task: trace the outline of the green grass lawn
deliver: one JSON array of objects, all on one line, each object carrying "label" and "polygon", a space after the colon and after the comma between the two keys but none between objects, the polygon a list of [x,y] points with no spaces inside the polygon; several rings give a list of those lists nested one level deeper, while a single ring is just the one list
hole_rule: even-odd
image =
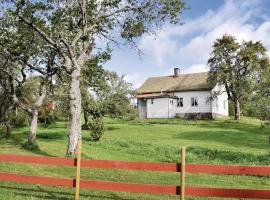
[{"label": "green grass lawn", "polygon": [[[259,121],[255,119],[246,118],[237,123],[230,119],[189,121],[180,119],[135,121],[116,120],[105,118],[106,132],[101,142],[89,142],[89,131],[83,131],[83,158],[140,161],[180,162],[180,150],[183,145],[187,147],[187,163],[210,163],[233,164],[270,165],[270,146],[268,142],[270,134],[270,128],[261,128]],[[58,122],[48,127],[39,126],[36,146],[26,146],[26,141],[28,128],[14,128],[11,138],[5,139],[3,131],[0,133],[0,153],[22,154],[64,157],[67,143],[67,122]],[[89,169],[82,169],[82,179],[91,179],[145,183],[168,184],[179,185],[179,174],[175,173],[151,172],[144,172],[121,170],[99,169]],[[22,184],[0,181],[0,199],[73,199],[74,190],[69,188],[38,185]],[[270,177],[223,175],[191,174],[187,174],[187,185],[233,188],[256,188],[265,189],[270,188]],[[44,166],[31,164],[17,164],[0,162],[1,172],[20,173],[25,174],[75,178],[75,168],[65,167]],[[81,199],[106,199],[110,200],[127,199],[139,199],[156,200],[163,199],[176,200],[180,197],[169,195],[153,195],[134,193],[87,190],[83,189],[81,193]],[[191,197],[187,199],[208,199]]]}]

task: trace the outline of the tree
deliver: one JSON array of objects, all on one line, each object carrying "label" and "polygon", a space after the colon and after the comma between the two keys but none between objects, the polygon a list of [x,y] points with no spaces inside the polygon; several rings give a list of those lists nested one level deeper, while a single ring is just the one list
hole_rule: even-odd
[{"label": "tree", "polygon": [[256,90],[253,94],[251,94],[244,106],[244,111],[247,116],[256,117],[260,119],[264,125],[270,125],[270,62],[266,60],[268,67],[265,71],[260,78],[257,89]]},{"label": "tree", "polygon": [[[88,61],[82,71],[81,79],[82,101],[82,107],[84,118],[84,123],[83,127],[88,129],[88,123],[89,115],[93,116],[94,117],[101,117],[103,116],[105,111],[103,105],[103,101],[100,100],[102,99],[95,100],[93,96],[97,97],[100,92],[103,91],[107,91],[108,87],[106,81],[106,75],[105,71],[102,67],[102,63],[106,62],[110,57],[108,56],[107,52],[103,52],[105,53],[99,55],[92,59]],[[92,94],[89,93],[91,92]]]},{"label": "tree", "polygon": [[58,54],[61,67],[70,76],[69,101],[69,138],[67,150],[67,156],[73,156],[76,152],[78,140],[81,136],[81,124],[80,120],[81,110],[81,99],[80,80],[81,70],[87,61],[93,57],[97,48],[96,42],[98,38],[104,39],[109,43],[117,43],[115,38],[111,35],[119,32],[121,37],[134,46],[135,43],[133,39],[138,37],[145,33],[152,33],[167,23],[177,23],[182,10],[185,8],[185,4],[180,0],[137,0],[133,1],[119,0],[105,0],[101,1],[95,0],[77,0],[75,1],[67,0],[37,1],[23,0],[11,0],[3,2],[2,9],[4,13],[10,13],[26,25],[46,42],[48,46]]},{"label": "tree", "polygon": [[259,82],[263,74],[269,67],[268,62],[269,60],[266,53],[266,49],[260,41],[255,42],[251,41],[244,41],[240,45],[233,36],[228,35],[224,35],[222,38],[218,39],[214,42],[213,49],[211,57],[208,61],[210,67],[209,78],[209,82],[214,85],[218,84],[225,86],[228,98],[234,102],[235,112],[235,119],[239,121],[241,112],[240,109],[240,105],[247,99],[249,95],[256,91]]},{"label": "tree", "polygon": [[[13,111],[12,103],[9,99],[8,97],[9,95],[7,90],[6,92],[6,88],[2,87],[3,83],[3,82],[7,80],[5,80],[1,78],[2,76],[0,75],[0,80],[1,84],[0,85],[0,124],[3,124],[6,128],[6,137],[9,137],[11,133],[11,123]],[[1,75],[1,71],[0,73]]]},{"label": "tree", "polygon": [[131,105],[130,97],[134,96],[134,89],[132,88],[132,84],[126,81],[124,75],[120,76],[115,72],[107,71],[106,76],[107,78],[108,90],[104,91],[107,93],[102,95],[105,99],[104,100],[106,103],[106,113],[110,116],[116,118],[135,118],[136,116],[136,111]]},{"label": "tree", "polygon": [[6,96],[11,103],[11,106],[18,107],[29,115],[29,122],[30,128],[28,136],[28,142],[33,143],[36,138],[38,114],[38,112],[41,107],[46,96],[49,84],[52,77],[57,71],[54,68],[56,64],[55,59],[55,53],[48,48],[44,47],[45,43],[23,24],[20,24],[16,21],[12,23],[10,16],[6,15],[1,18],[0,29],[0,48],[1,46],[0,55],[3,60],[0,64],[1,74],[1,79],[0,84],[5,90]]}]

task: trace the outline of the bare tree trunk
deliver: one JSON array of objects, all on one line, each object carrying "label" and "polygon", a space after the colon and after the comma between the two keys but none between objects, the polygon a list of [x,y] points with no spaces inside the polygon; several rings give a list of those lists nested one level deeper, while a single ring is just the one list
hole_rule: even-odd
[{"label": "bare tree trunk", "polygon": [[34,110],[31,115],[30,120],[30,130],[28,136],[28,143],[33,144],[36,138],[37,128],[38,112],[38,110]]},{"label": "bare tree trunk", "polygon": [[235,106],[235,120],[240,120],[240,115],[241,113],[240,108],[240,104],[239,100],[235,100],[234,102]]},{"label": "bare tree trunk", "polygon": [[83,114],[84,112],[84,127],[88,127],[88,116],[89,118],[87,111],[84,110]]},{"label": "bare tree trunk", "polygon": [[81,118],[80,120],[81,114],[81,101],[80,80],[80,67],[78,66],[72,71],[71,76],[70,88],[69,92],[70,92],[69,96],[70,100],[69,105],[70,106],[69,111],[69,136],[67,150],[66,154],[68,157],[76,155],[77,151],[77,148],[78,140],[81,136]]},{"label": "bare tree trunk", "polygon": [[11,127],[10,122],[6,122],[5,124],[6,128],[6,137],[8,138],[11,134]]}]

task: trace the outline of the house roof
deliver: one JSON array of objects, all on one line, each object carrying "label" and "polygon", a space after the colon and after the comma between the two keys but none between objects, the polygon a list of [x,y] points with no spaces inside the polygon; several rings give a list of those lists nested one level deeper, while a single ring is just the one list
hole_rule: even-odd
[{"label": "house roof", "polygon": [[137,95],[137,98],[142,98],[146,99],[151,98],[177,98],[177,97],[170,94],[164,93],[151,93],[149,94],[141,94]]},{"label": "house roof", "polygon": [[177,76],[170,76],[152,77],[148,78],[144,83],[138,90],[138,94],[153,93],[167,92],[182,91],[188,91],[207,90],[211,90],[213,87],[207,82],[208,76],[208,72],[201,72],[203,73],[182,74],[181,74]]}]

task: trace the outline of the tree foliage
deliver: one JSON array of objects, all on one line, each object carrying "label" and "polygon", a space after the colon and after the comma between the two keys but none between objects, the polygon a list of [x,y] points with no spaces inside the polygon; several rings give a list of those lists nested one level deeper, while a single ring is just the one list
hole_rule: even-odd
[{"label": "tree foliage", "polygon": [[92,118],[89,124],[90,128],[90,138],[91,140],[97,142],[95,141],[100,141],[100,140],[102,137],[104,133],[104,126],[102,117],[95,117],[97,118]]},{"label": "tree foliage", "polygon": [[178,23],[180,19],[180,15],[185,6],[182,0],[101,0],[103,1],[95,0],[52,0],[48,1],[38,0],[34,1],[28,0],[8,0],[3,2],[1,7],[3,15],[9,16],[15,21],[20,23],[17,26],[23,25],[28,27],[27,31],[33,32],[46,43],[49,48],[57,54],[58,70],[63,70],[70,77],[69,96],[69,137],[67,149],[67,156],[73,156],[76,152],[78,140],[81,136],[81,124],[80,120],[81,110],[81,100],[80,81],[81,71],[87,61],[95,57],[98,47],[98,42],[103,44],[119,43],[119,37],[134,47],[135,45],[134,39],[146,33],[154,33],[164,25],[168,23]]},{"label": "tree foliage", "polygon": [[259,85],[258,83],[262,81],[262,77],[266,70],[269,70],[269,59],[266,53],[266,49],[260,41],[255,42],[251,41],[244,41],[240,44],[233,36],[225,35],[221,38],[216,40],[213,46],[213,50],[210,58],[208,61],[210,68],[210,72],[209,81],[214,85],[218,84],[220,85],[224,85],[229,98],[234,102],[235,110],[235,119],[240,119],[240,104],[244,103],[248,98],[251,94],[257,90]]},{"label": "tree foliage", "polygon": [[[38,112],[46,96],[51,77],[56,73],[54,68],[55,62],[55,54],[48,48],[46,48],[44,41],[30,30],[29,30],[27,25],[21,23],[10,15],[7,14],[0,17],[0,46],[1,48],[0,53],[2,60],[0,64],[1,73],[0,77],[2,81],[0,83],[5,92],[7,98],[13,108],[18,108],[29,115],[30,127],[28,138],[28,142],[33,143],[36,137]],[[38,87],[34,86],[38,84]]]},{"label": "tree foliage", "polygon": [[264,125],[270,125],[270,68],[267,70],[265,70],[261,77],[260,81],[257,88],[256,92],[252,93],[245,104],[244,105],[244,111],[246,116],[256,117],[260,119]]}]

